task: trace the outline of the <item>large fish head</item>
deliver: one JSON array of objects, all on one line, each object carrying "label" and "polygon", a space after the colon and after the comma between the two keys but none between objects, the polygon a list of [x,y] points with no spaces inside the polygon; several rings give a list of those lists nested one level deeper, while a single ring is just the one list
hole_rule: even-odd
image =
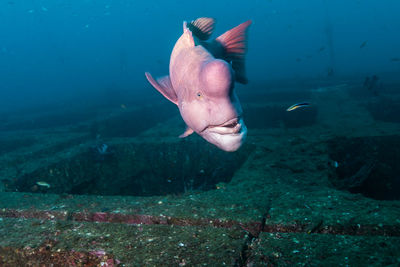
[{"label": "large fish head", "polygon": [[234,78],[232,67],[226,61],[218,59],[213,59],[202,63],[199,77],[193,80],[189,88],[186,88],[185,93],[180,101],[179,107],[182,117],[188,126],[206,140],[223,150],[232,152],[237,150],[244,143],[247,133],[247,129],[242,118],[242,109],[239,101],[234,89]]}]

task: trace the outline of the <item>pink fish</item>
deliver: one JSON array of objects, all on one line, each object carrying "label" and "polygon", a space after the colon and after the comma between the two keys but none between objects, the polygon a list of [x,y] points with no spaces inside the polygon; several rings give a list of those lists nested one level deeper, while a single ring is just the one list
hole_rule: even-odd
[{"label": "pink fish", "polygon": [[186,130],[180,137],[185,137],[195,132],[209,142],[226,151],[236,151],[245,142],[247,130],[242,117],[242,109],[234,88],[235,81],[243,84],[247,83],[245,71],[245,56],[247,49],[247,32],[251,21],[245,22],[226,32],[211,42],[206,42],[214,30],[215,20],[211,18],[200,18],[189,23],[183,22],[183,33],[176,43],[171,54],[169,69],[169,75],[154,80],[150,73],[146,73],[147,80],[166,98],[178,106],[181,115],[187,126]]}]

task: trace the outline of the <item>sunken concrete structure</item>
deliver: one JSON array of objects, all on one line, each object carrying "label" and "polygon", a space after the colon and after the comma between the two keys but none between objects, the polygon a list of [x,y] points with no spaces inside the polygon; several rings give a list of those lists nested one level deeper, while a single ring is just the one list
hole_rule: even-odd
[{"label": "sunken concrete structure", "polygon": [[[400,125],[390,111],[381,112],[373,106],[389,98],[394,104],[400,100],[399,89],[358,98],[353,95],[362,91],[360,82],[336,80],[327,82],[315,80],[301,86],[274,84],[250,84],[245,91],[238,88],[249,130],[247,143],[236,153],[223,152],[194,135],[182,140],[177,137],[185,127],[174,107],[158,98],[123,107],[111,106],[41,110],[1,115],[0,155],[0,266],[68,265],[73,266],[201,266],[290,266],[295,264],[317,266],[367,266],[398,265],[400,257],[399,152]],[[287,106],[306,100],[312,104],[309,108],[287,113]],[[386,107],[396,109],[396,104]]]}]

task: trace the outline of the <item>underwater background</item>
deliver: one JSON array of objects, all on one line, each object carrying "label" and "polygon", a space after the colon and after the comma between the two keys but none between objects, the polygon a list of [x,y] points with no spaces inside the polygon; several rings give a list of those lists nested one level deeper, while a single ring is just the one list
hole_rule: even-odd
[{"label": "underwater background", "polygon": [[326,77],[330,67],[339,76],[364,76],[368,74],[383,73],[395,78],[400,69],[398,61],[391,60],[398,58],[400,39],[398,32],[400,22],[397,16],[398,1],[388,0],[383,4],[377,1],[345,1],[313,0],[305,2],[291,1],[253,1],[247,4],[240,1],[206,1],[190,3],[182,1],[17,1],[1,1],[0,18],[1,45],[0,64],[2,80],[0,108],[4,111],[45,103],[54,105],[71,102],[88,101],[107,96],[109,90],[127,94],[133,91],[148,95],[153,95],[142,72],[151,70],[161,74],[167,73],[170,53],[175,42],[182,32],[182,22],[204,16],[216,18],[217,22],[215,37],[229,29],[249,19],[253,21],[250,32],[247,65],[249,80],[254,81],[284,80],[297,78]]},{"label": "underwater background", "polygon": [[[5,0],[0,2],[0,266],[201,266],[398,266],[400,262],[400,36],[399,2],[395,0],[322,0],[187,1]],[[151,86],[144,74],[147,70],[157,77],[167,75],[171,51],[183,31],[183,21],[191,21],[201,17],[213,17],[217,21],[213,39],[243,22],[251,20],[246,58],[247,84],[235,84],[248,132],[246,143],[236,152],[224,152],[195,134],[182,139],[177,137],[186,129],[179,110]]]}]

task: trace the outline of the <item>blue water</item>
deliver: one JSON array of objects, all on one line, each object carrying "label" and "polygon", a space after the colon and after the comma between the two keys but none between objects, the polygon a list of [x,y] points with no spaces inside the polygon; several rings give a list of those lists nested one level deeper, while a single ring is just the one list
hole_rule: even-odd
[{"label": "blue water", "polygon": [[167,72],[170,52],[175,42],[182,32],[182,21],[194,19],[201,16],[209,16],[217,19],[216,36],[248,19],[254,20],[250,30],[247,62],[248,77],[250,81],[324,77],[331,72],[337,77],[377,74],[395,77],[400,71],[400,62],[391,59],[400,58],[400,37],[398,33],[400,22],[398,15],[400,4],[397,0],[378,1],[374,0],[322,0],[294,1],[260,0],[247,3],[238,0],[200,1],[137,1],[40,0],[21,1],[15,0],[3,0],[0,4],[0,110],[6,111],[45,104],[58,104],[70,101],[89,101],[117,91],[123,95],[133,91],[138,93],[153,94],[143,74],[145,70],[160,75]]}]

